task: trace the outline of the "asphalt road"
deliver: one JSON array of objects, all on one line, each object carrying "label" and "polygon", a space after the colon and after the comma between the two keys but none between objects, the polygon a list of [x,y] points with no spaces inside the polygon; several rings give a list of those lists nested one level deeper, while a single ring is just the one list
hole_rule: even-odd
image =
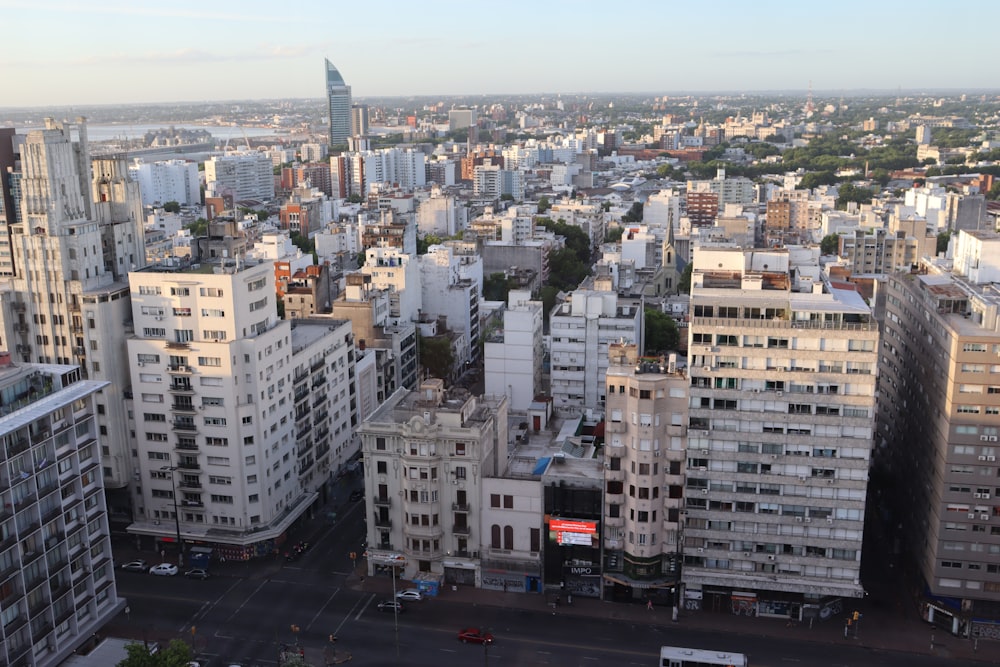
[{"label": "asphalt road", "polygon": [[[323,666],[335,648],[340,659],[350,654],[357,665],[456,666],[478,665],[561,666],[597,665],[656,666],[659,647],[666,644],[747,652],[754,667],[859,667],[894,666],[919,667],[954,664],[945,658],[899,653],[879,653],[854,646],[788,641],[746,634],[719,635],[678,626],[669,626],[475,605],[441,598],[410,604],[395,624],[393,614],[377,611],[377,596],[351,588],[349,552],[358,550],[362,539],[363,503],[342,507],[337,526],[327,527],[312,548],[296,562],[283,563],[266,578],[241,565],[226,565],[217,575],[205,581],[118,572],[119,592],[128,598],[130,614],[115,623],[132,637],[163,641],[170,637],[182,637],[193,643],[198,653],[213,657],[216,666],[239,662],[245,667],[277,665],[281,645],[299,642],[311,663]],[[490,648],[459,643],[456,636],[459,629],[471,625],[489,628],[497,640]],[[331,633],[339,639],[334,646],[327,641]]]}]

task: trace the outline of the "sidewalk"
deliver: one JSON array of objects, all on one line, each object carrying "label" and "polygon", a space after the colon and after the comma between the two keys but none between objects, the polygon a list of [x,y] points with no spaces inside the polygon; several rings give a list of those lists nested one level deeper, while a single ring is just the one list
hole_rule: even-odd
[{"label": "sidewalk", "polygon": [[[855,639],[853,626],[848,638],[844,637],[844,615],[825,622],[816,621],[811,629],[807,623],[792,623],[779,619],[738,617],[730,614],[705,611],[681,613],[677,625],[704,631],[731,634],[751,634],[782,639],[834,644],[850,643],[870,649],[932,655],[952,660],[957,664],[980,662],[986,664],[1000,664],[1000,641],[980,641],[976,651],[972,641],[955,637],[916,618],[907,618],[889,611],[860,604],[856,607],[863,615]],[[606,602],[590,598],[574,597],[572,605],[561,604],[555,611],[558,615],[590,617],[656,625],[672,625],[672,608],[657,605],[651,612],[643,604]],[[439,598],[450,602],[547,612],[553,611],[542,594],[501,592],[460,586],[455,591],[449,586],[442,586]],[[353,576],[346,583],[350,588],[376,594],[387,599],[392,598],[392,581],[384,577],[365,577]],[[412,586],[409,582],[396,580],[396,591]]]}]

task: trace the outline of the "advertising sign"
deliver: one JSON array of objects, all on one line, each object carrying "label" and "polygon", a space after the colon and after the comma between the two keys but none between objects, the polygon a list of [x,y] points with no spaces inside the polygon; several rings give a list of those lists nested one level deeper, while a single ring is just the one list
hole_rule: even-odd
[{"label": "advertising sign", "polygon": [[597,534],[597,521],[564,519],[550,519],[549,530],[555,533],[557,545],[570,545],[591,546]]}]

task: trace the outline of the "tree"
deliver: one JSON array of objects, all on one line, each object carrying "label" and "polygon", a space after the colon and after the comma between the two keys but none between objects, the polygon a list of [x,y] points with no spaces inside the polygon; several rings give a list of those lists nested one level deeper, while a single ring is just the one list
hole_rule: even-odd
[{"label": "tree", "polygon": [[484,300],[493,301],[502,301],[506,302],[511,285],[512,279],[508,278],[503,272],[495,272],[483,280],[483,296]]},{"label": "tree", "polygon": [[548,330],[549,317],[551,312],[555,305],[557,296],[560,290],[556,287],[548,285],[542,287],[539,291],[539,296],[543,306],[543,320],[546,331]]},{"label": "tree", "polygon": [[543,196],[539,198],[537,205],[537,210],[539,214],[544,213],[550,209],[551,209],[551,205],[550,201],[547,197]]},{"label": "tree", "polygon": [[188,229],[190,230],[192,237],[198,238],[206,235],[208,230],[208,221],[204,218],[200,217],[188,225]]},{"label": "tree", "polygon": [[418,237],[417,242],[417,254],[422,255],[427,253],[430,246],[439,244],[443,241],[442,237],[432,234],[427,234],[422,237]]},{"label": "tree", "polygon": [[693,265],[690,261],[683,270],[678,282],[678,294],[689,294],[691,287],[691,278],[693,269]]},{"label": "tree", "polygon": [[607,243],[611,243],[620,241],[623,235],[624,228],[620,227],[615,227],[607,230],[605,236],[604,241]]},{"label": "tree", "polygon": [[852,202],[860,204],[866,203],[870,203],[875,194],[874,191],[868,188],[858,187],[851,183],[842,183],[838,189],[838,197],[836,201],[836,208],[840,210],[845,210],[848,203]]},{"label": "tree", "polygon": [[128,643],[125,648],[128,655],[125,659],[117,663],[117,667],[188,667],[192,660],[192,651],[186,642],[174,639],[166,646],[154,654],[150,653],[149,647],[143,643]]},{"label": "tree", "polygon": [[946,252],[947,250],[951,235],[950,231],[944,231],[937,235],[936,249],[936,253],[939,254]]},{"label": "tree", "polygon": [[346,202],[359,204],[365,202],[361,195],[355,194],[351,194],[346,198]]},{"label": "tree", "polygon": [[993,201],[1000,200],[1000,181],[994,183],[986,194],[986,198]]},{"label": "tree", "polygon": [[589,236],[579,227],[565,223],[562,220],[554,221],[550,218],[544,217],[535,219],[536,224],[562,237],[566,240],[566,248],[573,250],[573,251],[581,262],[588,263],[590,262],[592,250]]},{"label": "tree", "polygon": [[290,236],[290,239],[293,244],[305,253],[313,253],[315,250],[315,241],[302,234],[293,232]]},{"label": "tree", "polygon": [[589,265],[583,263],[571,248],[567,247],[549,253],[549,284],[563,291],[571,291],[576,289],[580,283],[589,273]]},{"label": "tree", "polygon": [[643,218],[643,203],[636,201],[632,205],[628,212],[622,216],[622,222],[631,223],[642,222]]},{"label": "tree", "polygon": [[835,175],[832,171],[820,171],[807,173],[803,176],[796,188],[797,189],[813,189],[822,185],[831,185],[837,182]]},{"label": "tree", "polygon": [[646,308],[644,312],[645,316],[644,338],[645,342],[645,348],[644,353],[648,355],[655,353],[665,353],[677,349],[679,341],[679,330],[675,321],[668,315],[659,309]]},{"label": "tree", "polygon": [[827,234],[821,241],[820,245],[821,253],[824,255],[833,255],[838,253],[839,249],[839,236],[836,234]]},{"label": "tree", "polygon": [[172,213],[179,213],[181,208],[179,202],[175,201],[169,201],[164,203],[162,207],[165,212]]},{"label": "tree", "polygon": [[418,344],[421,366],[436,378],[446,379],[450,377],[454,366],[454,355],[449,337],[440,335],[432,337],[418,336]]}]

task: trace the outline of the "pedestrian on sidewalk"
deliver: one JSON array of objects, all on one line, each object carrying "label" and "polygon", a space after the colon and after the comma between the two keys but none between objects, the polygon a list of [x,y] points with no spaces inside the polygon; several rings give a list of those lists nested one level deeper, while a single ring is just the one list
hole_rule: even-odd
[{"label": "pedestrian on sidewalk", "polygon": [[653,603],[651,598],[647,600],[647,610],[652,611],[653,611]]}]

